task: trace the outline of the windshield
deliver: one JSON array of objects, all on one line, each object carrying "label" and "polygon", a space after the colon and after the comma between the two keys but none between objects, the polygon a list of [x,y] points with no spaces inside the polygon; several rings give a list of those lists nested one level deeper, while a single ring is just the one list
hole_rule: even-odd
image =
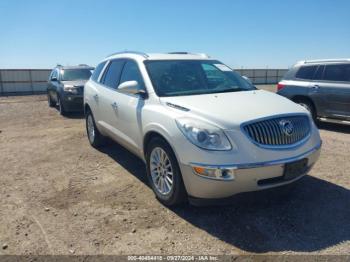
[{"label": "windshield", "polygon": [[249,83],[238,74],[220,62],[213,60],[150,60],[145,62],[146,67],[156,92],[158,96],[177,96],[216,93],[254,90],[255,88],[253,85]]},{"label": "windshield", "polygon": [[61,80],[63,81],[67,81],[84,80],[88,80],[90,77],[92,73],[90,69],[65,69],[61,71]]}]

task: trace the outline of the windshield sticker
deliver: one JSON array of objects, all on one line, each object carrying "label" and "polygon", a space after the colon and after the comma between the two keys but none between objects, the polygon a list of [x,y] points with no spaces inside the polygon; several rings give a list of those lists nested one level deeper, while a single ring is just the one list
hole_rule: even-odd
[{"label": "windshield sticker", "polygon": [[232,71],[232,69],[231,69],[225,65],[223,64],[215,64],[213,65],[219,69],[219,70],[224,71]]}]

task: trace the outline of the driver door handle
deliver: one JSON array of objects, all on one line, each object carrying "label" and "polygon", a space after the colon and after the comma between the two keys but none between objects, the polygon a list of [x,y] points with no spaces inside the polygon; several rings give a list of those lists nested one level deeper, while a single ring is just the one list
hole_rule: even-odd
[{"label": "driver door handle", "polygon": [[118,107],[118,106],[116,102],[112,103],[111,105],[115,111]]},{"label": "driver door handle", "polygon": [[318,85],[313,85],[312,88],[315,89],[319,89],[321,87]]}]

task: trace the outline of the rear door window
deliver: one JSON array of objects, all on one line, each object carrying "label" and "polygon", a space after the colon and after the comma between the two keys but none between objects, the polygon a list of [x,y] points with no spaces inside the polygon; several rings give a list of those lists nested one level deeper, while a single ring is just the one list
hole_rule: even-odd
[{"label": "rear door window", "polygon": [[301,79],[312,80],[314,78],[316,71],[318,67],[319,66],[302,66],[298,71],[296,74],[296,78]]},{"label": "rear door window", "polygon": [[125,61],[123,60],[113,60],[109,65],[105,74],[104,75],[102,82],[105,85],[113,89],[117,89],[118,84],[119,84],[121,72],[125,63]]},{"label": "rear door window", "polygon": [[323,78],[323,74],[325,66],[324,65],[320,65],[317,70],[314,77],[314,80],[322,80]]},{"label": "rear door window", "polygon": [[350,82],[350,64],[336,64],[334,65],[326,65],[325,71],[324,74],[324,80],[328,81],[343,82]]}]

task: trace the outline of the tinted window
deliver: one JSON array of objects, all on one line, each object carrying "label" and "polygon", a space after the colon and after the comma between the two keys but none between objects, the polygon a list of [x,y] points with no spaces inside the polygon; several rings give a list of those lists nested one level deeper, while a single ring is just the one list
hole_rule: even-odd
[{"label": "tinted window", "polygon": [[326,65],[325,71],[324,74],[324,80],[333,81],[350,81],[350,64],[343,64],[339,65]]},{"label": "tinted window", "polygon": [[296,78],[303,79],[309,79],[309,80],[313,79],[314,76],[318,66],[302,66],[298,71],[296,75]]},{"label": "tinted window", "polygon": [[121,72],[123,68],[124,62],[125,64],[124,60],[113,60],[110,64],[105,74],[102,83],[103,81],[103,84],[111,88],[116,89],[118,85],[120,77]]},{"label": "tinted window", "polygon": [[323,79],[323,75],[324,67],[325,67],[324,65],[320,65],[317,70],[314,77],[314,80],[321,80]]},{"label": "tinted window", "polygon": [[51,74],[50,80],[51,79],[56,78],[57,80],[57,71],[55,70],[53,70]]},{"label": "tinted window", "polygon": [[137,81],[139,84],[139,88],[143,88],[143,81],[142,76],[139,70],[137,63],[129,60],[130,61],[127,61],[124,67],[121,77],[120,84],[127,81]]},{"label": "tinted window", "polygon": [[203,94],[241,91],[254,90],[254,86],[250,84],[238,74],[223,64],[218,61],[212,60],[174,60],[152,61],[150,60],[145,62],[151,79],[156,92],[158,96],[177,96]]},{"label": "tinted window", "polygon": [[63,69],[65,70],[61,70],[61,80],[63,81],[67,81],[84,80],[88,80],[91,76],[92,73],[90,69]]},{"label": "tinted window", "polygon": [[91,79],[97,82],[100,74],[106,63],[106,61],[101,63],[96,67],[96,70],[95,68],[94,72],[91,77]]}]

